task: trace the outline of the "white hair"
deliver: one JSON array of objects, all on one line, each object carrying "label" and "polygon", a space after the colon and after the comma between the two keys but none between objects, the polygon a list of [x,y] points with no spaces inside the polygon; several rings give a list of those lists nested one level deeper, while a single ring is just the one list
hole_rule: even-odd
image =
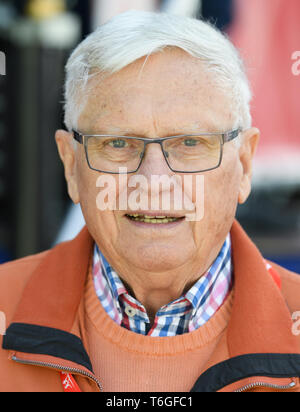
[{"label": "white hair", "polygon": [[88,95],[87,86],[89,79],[94,75],[98,73],[109,75],[117,72],[139,59],[171,47],[180,48],[192,56],[200,59],[208,70],[215,75],[215,84],[227,93],[230,98],[232,112],[234,119],[233,127],[249,128],[252,122],[250,111],[251,91],[242,60],[237,50],[224,34],[208,23],[192,18],[163,13],[148,12],[132,10],[118,15],[89,35],[74,51],[70,57],[66,66],[65,103],[65,123],[68,130],[76,129],[78,119],[86,104]]}]

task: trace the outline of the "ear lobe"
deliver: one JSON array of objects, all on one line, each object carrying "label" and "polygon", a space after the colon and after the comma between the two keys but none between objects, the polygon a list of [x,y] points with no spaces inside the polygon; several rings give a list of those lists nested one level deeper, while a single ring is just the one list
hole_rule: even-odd
[{"label": "ear lobe", "polygon": [[55,137],[57,146],[59,154],[64,166],[65,176],[67,183],[69,196],[75,204],[79,203],[79,194],[77,185],[76,166],[76,154],[73,146],[71,140],[70,133],[63,130],[57,130]]},{"label": "ear lobe", "polygon": [[243,173],[241,181],[238,201],[241,204],[245,203],[251,192],[251,186],[253,167],[253,159],[255,155],[259,140],[260,136],[260,131],[256,128],[252,128],[244,132],[242,144],[240,150],[240,161],[243,169]]},{"label": "ear lobe", "polygon": [[241,185],[240,189],[239,194],[238,200],[239,204],[244,204],[247,200],[251,192],[251,182],[248,177],[244,176]]}]

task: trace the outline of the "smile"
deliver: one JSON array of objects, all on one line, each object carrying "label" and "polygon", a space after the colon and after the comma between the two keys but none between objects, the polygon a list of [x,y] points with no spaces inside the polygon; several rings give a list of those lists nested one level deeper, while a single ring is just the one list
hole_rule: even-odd
[{"label": "smile", "polygon": [[137,222],[141,222],[151,224],[166,224],[171,223],[182,220],[186,217],[182,217],[162,216],[151,216],[149,215],[129,214],[124,215],[131,220]]}]

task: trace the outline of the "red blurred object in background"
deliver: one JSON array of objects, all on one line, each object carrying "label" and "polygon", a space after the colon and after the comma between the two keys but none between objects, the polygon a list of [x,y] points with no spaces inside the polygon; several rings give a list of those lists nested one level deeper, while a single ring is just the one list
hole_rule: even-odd
[{"label": "red blurred object in background", "polygon": [[[267,173],[275,179],[284,177],[286,181],[291,180],[300,184],[300,57],[300,0],[295,0],[235,0],[236,13],[235,22],[230,31],[229,35],[233,42],[237,46],[245,60],[254,96],[252,104],[253,125],[259,128],[262,135],[257,157],[259,170],[263,175]],[[298,58],[293,61],[293,56]]]}]

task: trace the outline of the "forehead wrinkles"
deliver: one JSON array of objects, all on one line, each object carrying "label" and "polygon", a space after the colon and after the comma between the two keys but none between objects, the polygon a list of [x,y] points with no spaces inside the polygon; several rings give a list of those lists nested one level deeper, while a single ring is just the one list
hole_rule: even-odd
[{"label": "forehead wrinkles", "polygon": [[[205,117],[211,117],[210,111],[213,110],[213,116],[222,115],[226,108],[228,118],[228,105],[224,104],[225,95],[215,88],[212,75],[205,70],[202,64],[189,56],[174,60],[163,59],[164,54],[151,56],[143,68],[144,59],[132,64],[121,71],[103,79],[98,75],[90,80],[87,106],[81,117],[80,122],[96,124],[105,121],[128,123],[144,121],[146,129],[150,120],[158,127],[158,122],[164,118],[167,122],[170,117],[175,117],[175,121],[180,123],[182,118],[189,113],[196,118],[191,120],[194,130],[199,123],[205,122]],[[116,128],[114,133],[119,133],[120,128]],[[137,119],[136,112],[141,119]]]},{"label": "forehead wrinkles", "polygon": [[[160,83],[168,89],[184,89],[197,86],[201,84],[201,78],[205,85],[211,80],[211,76],[204,68],[202,63],[198,60],[188,55],[182,51],[174,50],[152,55],[148,58],[142,58],[126,67],[119,72],[113,74],[105,77],[101,74],[97,75],[90,79],[90,93],[110,97],[112,94],[112,90],[116,94],[137,88],[143,89],[144,93],[153,93],[158,91],[154,84]],[[163,92],[162,88],[159,93]]]}]

